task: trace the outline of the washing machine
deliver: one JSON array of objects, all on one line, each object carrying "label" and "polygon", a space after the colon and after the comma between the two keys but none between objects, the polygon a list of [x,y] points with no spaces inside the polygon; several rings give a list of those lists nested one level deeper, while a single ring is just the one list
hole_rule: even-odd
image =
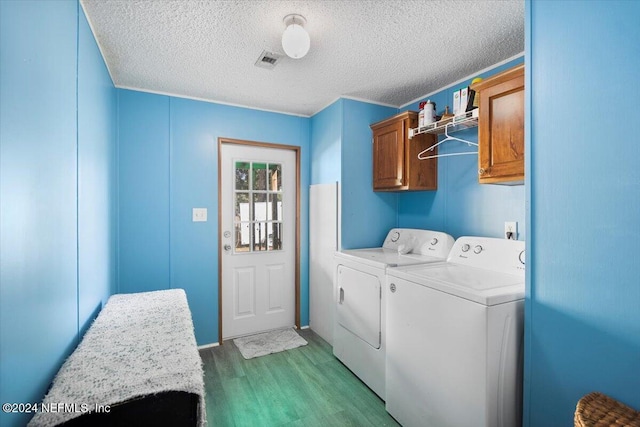
[{"label": "washing machine", "polygon": [[334,280],[337,302],[333,349],[333,354],[383,400],[385,396],[385,327],[386,295],[384,291],[387,270],[400,266],[441,262],[445,260],[454,242],[453,238],[445,233],[426,230],[393,228],[387,235],[381,248],[372,248],[345,250],[335,253],[335,267]]},{"label": "washing machine", "polygon": [[513,427],[521,425],[523,322],[523,303],[525,288],[525,261],[524,242],[502,239],[471,237],[460,237],[455,243],[445,263],[404,267],[388,270],[387,305],[386,410],[405,427],[429,426],[434,427]]}]

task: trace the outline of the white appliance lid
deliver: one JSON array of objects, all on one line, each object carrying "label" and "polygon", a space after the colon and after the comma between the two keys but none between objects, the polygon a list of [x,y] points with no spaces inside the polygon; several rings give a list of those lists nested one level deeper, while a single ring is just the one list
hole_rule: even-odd
[{"label": "white appliance lid", "polygon": [[502,273],[480,268],[448,263],[428,264],[388,270],[388,276],[400,278],[472,301],[489,306],[522,299],[524,298],[525,285],[523,276]]},{"label": "white appliance lid", "polygon": [[446,259],[430,256],[410,253],[405,255],[399,254],[397,250],[382,248],[367,248],[365,249],[360,249],[344,250],[340,252],[336,252],[336,257],[340,257],[356,261],[379,268],[405,266],[426,263],[441,262]]}]

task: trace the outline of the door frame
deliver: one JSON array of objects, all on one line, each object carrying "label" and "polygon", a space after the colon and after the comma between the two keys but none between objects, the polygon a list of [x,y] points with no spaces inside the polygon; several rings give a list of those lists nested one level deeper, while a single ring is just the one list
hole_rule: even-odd
[{"label": "door frame", "polygon": [[300,157],[301,147],[297,146],[263,142],[233,139],[219,136],[218,141],[218,251],[218,341],[221,346],[223,344],[222,323],[222,312],[223,308],[222,299],[223,286],[222,281],[222,252],[223,248],[222,235],[222,150],[223,144],[232,144],[257,147],[262,148],[269,148],[294,151],[296,158],[295,162],[296,164],[295,178],[296,182],[295,233],[295,258],[294,275],[295,323],[296,329],[300,329],[300,216],[301,197],[300,190],[301,185],[300,168],[301,157]]}]

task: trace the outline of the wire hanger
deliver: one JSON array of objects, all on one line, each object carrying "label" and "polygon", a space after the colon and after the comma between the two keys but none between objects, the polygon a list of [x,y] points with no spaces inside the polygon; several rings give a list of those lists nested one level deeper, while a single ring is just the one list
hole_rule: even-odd
[{"label": "wire hanger", "polygon": [[464,155],[477,154],[477,151],[464,152],[443,154],[427,156],[422,156],[428,151],[432,151],[438,146],[445,142],[455,140],[466,144],[469,146],[478,146],[478,144],[474,142],[452,136],[448,134],[448,127],[456,124],[452,122],[450,122],[445,125],[444,132],[445,138],[428,148],[424,150],[418,154],[418,160],[425,160],[434,158]]}]

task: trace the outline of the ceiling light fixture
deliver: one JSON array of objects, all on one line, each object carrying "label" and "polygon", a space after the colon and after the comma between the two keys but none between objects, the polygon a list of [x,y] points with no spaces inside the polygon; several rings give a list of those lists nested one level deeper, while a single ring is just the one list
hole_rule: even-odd
[{"label": "ceiling light fixture", "polygon": [[290,14],[284,17],[284,21],[286,28],[282,36],[282,46],[286,54],[290,57],[295,59],[299,59],[305,56],[309,50],[310,46],[310,38],[308,33],[302,26],[306,24],[306,20],[303,16],[296,14]]}]

